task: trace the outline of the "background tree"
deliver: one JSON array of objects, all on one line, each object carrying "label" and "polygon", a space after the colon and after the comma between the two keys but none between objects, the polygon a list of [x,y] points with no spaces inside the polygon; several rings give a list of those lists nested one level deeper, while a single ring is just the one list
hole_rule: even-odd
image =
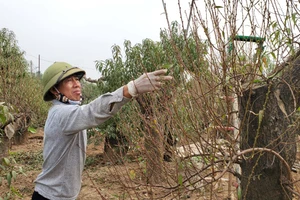
[{"label": "background tree", "polygon": [[[178,5],[181,24],[168,23],[170,28],[161,32],[161,42],[145,41],[132,47],[128,41],[125,42],[125,59],[120,56],[113,56],[113,60],[104,61],[99,69],[108,72],[116,71],[114,78],[127,73],[124,77],[131,79],[137,77],[140,72],[157,69],[151,67],[169,64],[173,64],[169,71],[177,78],[175,84],[168,86],[168,90],[159,92],[154,96],[142,95],[133,105],[132,109],[139,112],[130,115],[129,112],[123,112],[117,125],[126,133],[141,132],[146,144],[145,149],[137,144],[135,149],[150,162],[154,173],[164,173],[164,179],[155,178],[160,184],[152,185],[151,189],[158,187],[165,188],[165,195],[180,195],[183,190],[196,192],[209,188],[206,194],[209,199],[220,198],[216,192],[223,177],[228,177],[228,198],[254,199],[291,199],[296,193],[293,188],[290,170],[295,159],[296,148],[295,135],[298,130],[297,120],[294,119],[298,105],[297,62],[296,46],[299,33],[297,23],[298,3],[287,1],[220,1],[208,0],[200,2],[191,1],[188,20],[184,20],[180,0]],[[166,131],[165,121],[173,121],[167,127],[178,140],[178,147],[171,150],[177,154],[173,157],[172,168],[161,160],[163,143],[158,143]],[[250,38],[264,38],[263,46]],[[233,39],[238,36],[249,37],[249,41]],[[167,5],[163,2],[166,17],[168,22]],[[144,155],[151,147],[154,154]],[[233,53],[228,52],[231,43],[234,49]],[[115,63],[119,63],[121,68],[117,70]],[[139,145],[140,140],[132,136]],[[151,167],[145,170],[151,174]],[[121,79],[124,85],[128,80]],[[232,179],[231,174],[237,177]],[[291,59],[286,59],[289,54]],[[268,73],[274,69],[273,73]]]},{"label": "background tree", "polygon": [[0,83],[0,102],[4,102],[13,108],[11,111],[13,118],[7,119],[5,123],[1,124],[1,132],[2,136],[5,136],[4,130],[9,124],[13,124],[13,129],[16,134],[15,138],[25,135],[30,124],[34,127],[39,127],[43,125],[47,113],[48,105],[43,101],[42,94],[42,87],[39,79],[31,74],[28,69],[29,65],[24,57],[25,52],[21,51],[17,44],[17,42],[14,32],[4,28],[0,31],[0,77],[1,75]]},{"label": "background tree", "polygon": [[[103,61],[97,61],[97,67],[104,77],[104,82],[100,84],[104,91],[111,91],[127,83],[131,80],[138,77],[144,72],[148,72],[163,68],[168,68],[169,72],[176,78],[175,85],[186,78],[183,69],[180,65],[189,65],[188,70],[192,70],[196,65],[200,68],[198,55],[194,56],[197,52],[196,45],[193,37],[189,37],[190,48],[195,51],[184,57],[181,63],[177,62],[176,54],[180,54],[185,55],[184,51],[186,51],[185,46],[184,34],[179,29],[178,22],[172,23],[172,37],[177,40],[172,43],[169,35],[166,30],[161,32],[161,42],[155,42],[149,39],[143,40],[142,44],[137,44],[132,46],[130,41],[124,41],[124,47],[125,57],[123,59],[119,45],[113,47],[113,58]],[[162,176],[162,167],[163,158],[166,160],[170,160],[172,156],[172,151],[168,147],[175,144],[175,135],[172,134],[172,125],[171,118],[168,118],[169,112],[166,105],[173,101],[172,92],[173,85],[167,87],[167,89],[159,92],[154,95],[143,95],[138,97],[134,106],[127,106],[127,109],[140,117],[137,124],[130,120],[132,127],[130,130],[140,132],[144,139],[145,149],[143,153],[147,162],[147,178],[155,182],[161,180]],[[130,133],[126,130],[122,130],[121,126],[117,124],[116,129],[123,132],[126,132],[131,135],[127,140],[132,141],[134,132]],[[177,48],[178,52],[174,54],[172,46]],[[190,66],[190,63],[194,63],[194,66]],[[124,119],[117,118],[123,122]],[[205,53],[203,47],[201,51]],[[161,122],[158,125],[157,121]]]},{"label": "background tree", "polygon": [[0,186],[4,181],[8,187],[3,192],[4,196],[0,195],[5,199],[16,198],[16,197],[21,198],[22,196],[20,192],[15,187],[14,181],[18,179],[17,174],[23,174],[22,168],[17,166],[15,159],[12,156],[8,156],[9,147],[12,140],[16,143],[23,143],[28,132],[28,127],[41,127],[44,123],[46,117],[48,106],[43,100],[42,95],[42,87],[39,78],[30,73],[28,69],[28,64],[24,56],[25,52],[21,51],[17,43],[15,34],[11,31],[5,28],[0,30],[0,112]]},{"label": "background tree", "polygon": [[[205,35],[208,41],[210,61],[220,82],[223,88],[219,91],[226,97],[233,94],[239,97],[239,112],[240,122],[239,126],[235,126],[237,134],[229,137],[231,144],[229,151],[231,155],[241,156],[241,172],[239,181],[241,181],[241,199],[291,199],[293,193],[292,189],[291,168],[295,160],[296,150],[295,135],[298,131],[298,127],[292,119],[294,112],[298,107],[297,62],[296,46],[299,32],[297,25],[297,15],[299,11],[296,3],[288,1],[284,2],[265,0],[267,1],[204,1],[205,8],[203,11],[195,2],[194,7],[193,30],[199,30],[198,35]],[[238,35],[250,38],[249,42],[232,40]],[[257,36],[266,39],[263,47],[252,38]],[[229,55],[227,49],[232,41],[236,52]],[[240,65],[241,55],[246,55],[249,63]],[[275,73],[266,74],[274,64],[277,65]],[[244,153],[238,153],[233,142],[240,142],[240,151]],[[287,60],[285,59],[288,54],[292,57]],[[245,80],[240,80],[241,72]],[[230,105],[227,105],[227,110],[230,111]],[[272,63],[266,58],[271,58]],[[229,117],[231,112],[226,112]],[[249,69],[244,71],[245,67]],[[250,149],[250,153],[246,153]]]}]

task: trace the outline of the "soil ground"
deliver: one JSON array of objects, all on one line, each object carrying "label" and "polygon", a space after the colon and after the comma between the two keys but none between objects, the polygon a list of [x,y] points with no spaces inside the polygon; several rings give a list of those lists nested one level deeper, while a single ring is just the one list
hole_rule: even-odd
[{"label": "soil ground", "polygon": [[[119,199],[118,194],[122,190],[122,186],[118,185],[117,181],[112,178],[110,174],[112,166],[106,163],[103,158],[103,145],[96,146],[92,144],[88,146],[87,155],[88,159],[86,160],[89,162],[93,162],[90,166],[85,168],[83,175],[82,183],[82,187],[78,200],[85,200],[102,199],[101,195],[106,199]],[[28,159],[27,165],[30,165],[30,167],[26,166],[22,166],[26,175],[19,174],[15,182],[13,181],[12,185],[18,189],[20,193],[24,197],[15,199],[19,199],[30,200],[32,193],[34,189],[34,181],[37,176],[41,171],[41,156],[43,145],[43,131],[39,130],[37,133],[28,135],[23,144],[15,145],[11,145],[10,152],[16,152],[22,155],[21,159],[25,160]],[[5,184],[0,187],[0,198],[2,193],[1,191]],[[32,157],[40,158],[35,161],[32,161]]]},{"label": "soil ground", "polygon": [[[77,199],[80,200],[87,200],[122,199],[151,199],[153,192],[159,195],[160,190],[153,191],[149,191],[147,187],[137,187],[133,190],[128,190],[120,183],[119,178],[122,177],[122,173],[127,173],[133,171],[139,167],[137,162],[129,162],[124,165],[112,165],[103,158],[103,145],[96,146],[92,144],[88,146],[87,155],[87,165],[84,170],[82,184],[82,188]],[[12,199],[17,199],[30,200],[34,187],[34,180],[41,171],[41,162],[42,157],[41,154],[43,146],[43,131],[39,130],[37,134],[29,134],[25,141],[23,144],[17,145],[12,145],[10,152],[22,155],[20,158],[22,160],[24,171],[26,175],[18,175],[16,181],[13,181],[13,185],[23,197],[17,197]],[[228,195],[228,177],[224,176],[224,180],[214,187],[218,187],[217,192],[213,197],[195,193],[186,193],[186,192],[176,199],[226,199],[226,195]],[[300,178],[300,173],[293,172],[293,176],[295,181],[295,189],[298,193],[300,190],[300,186],[299,182]],[[0,185],[0,197],[2,197],[5,188],[5,184]],[[236,195],[233,195],[231,199],[236,199]],[[297,153],[298,163],[300,156]],[[230,183],[234,186],[234,180]],[[165,197],[161,199],[173,199]],[[134,198],[131,196],[140,196]],[[232,187],[233,191],[234,194],[234,187]],[[130,193],[135,195],[130,196]],[[32,159],[34,156],[35,160]]]}]

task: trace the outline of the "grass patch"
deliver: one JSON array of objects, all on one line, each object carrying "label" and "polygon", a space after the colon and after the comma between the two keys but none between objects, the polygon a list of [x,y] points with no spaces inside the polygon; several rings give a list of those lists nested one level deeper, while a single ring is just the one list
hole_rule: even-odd
[{"label": "grass patch", "polygon": [[32,152],[33,151],[27,152],[10,152],[10,156],[12,156],[19,165],[23,165],[23,168],[24,172],[28,171],[41,169],[43,161],[43,155],[42,150],[38,150],[40,151]]}]

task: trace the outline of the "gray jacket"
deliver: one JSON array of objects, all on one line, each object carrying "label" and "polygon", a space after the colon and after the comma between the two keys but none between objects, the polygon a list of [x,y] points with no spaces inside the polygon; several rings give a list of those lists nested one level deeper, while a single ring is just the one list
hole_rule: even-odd
[{"label": "gray jacket", "polygon": [[90,103],[82,106],[62,103],[56,100],[53,100],[53,106],[50,108],[44,129],[44,146],[43,155],[44,161],[41,172],[35,181],[35,190],[41,195],[52,200],[72,200],[76,199],[80,191],[82,174],[86,157],[87,136],[86,129],[97,126],[107,120],[118,112],[121,107],[131,99],[123,97],[123,86],[114,92],[102,95]]}]

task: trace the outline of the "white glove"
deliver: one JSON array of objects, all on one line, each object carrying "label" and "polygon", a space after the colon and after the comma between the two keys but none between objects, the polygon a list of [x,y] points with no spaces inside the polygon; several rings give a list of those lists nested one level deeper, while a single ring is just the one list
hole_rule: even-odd
[{"label": "white glove", "polygon": [[131,81],[127,84],[129,94],[133,97],[135,97],[139,94],[155,91],[154,90],[160,89],[163,84],[162,83],[162,82],[171,80],[174,78],[171,76],[165,76],[166,72],[167,74],[167,69],[162,69],[153,72],[147,73],[145,73],[141,76],[135,80]]}]

